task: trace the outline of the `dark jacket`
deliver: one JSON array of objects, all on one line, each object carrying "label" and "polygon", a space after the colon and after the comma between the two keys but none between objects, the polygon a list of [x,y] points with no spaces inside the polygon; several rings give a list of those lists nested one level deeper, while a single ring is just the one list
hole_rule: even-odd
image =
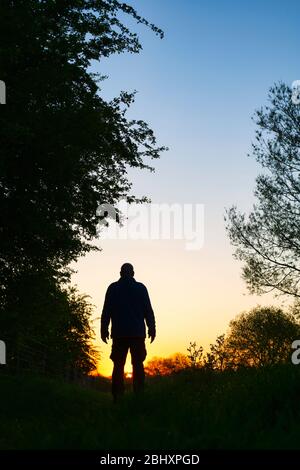
[{"label": "dark jacket", "polygon": [[126,337],[146,337],[145,320],[147,325],[149,335],[155,336],[155,319],[147,289],[144,284],[138,282],[132,277],[121,278],[118,281],[113,283],[108,287],[105,298],[101,319],[101,336],[108,336],[108,329],[110,320],[112,324],[111,333],[111,338]]}]

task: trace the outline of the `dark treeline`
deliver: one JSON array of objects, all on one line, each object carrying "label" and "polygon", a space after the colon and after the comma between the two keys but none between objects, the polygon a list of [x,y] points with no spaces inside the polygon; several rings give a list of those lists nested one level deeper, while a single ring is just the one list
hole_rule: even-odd
[{"label": "dark treeline", "polygon": [[293,352],[292,345],[293,341],[300,337],[300,325],[297,312],[292,307],[291,312],[284,312],[281,308],[258,306],[249,311],[242,313],[232,320],[226,333],[217,337],[215,343],[210,344],[209,350],[204,353],[204,348],[195,341],[190,343],[185,354],[177,353],[167,358],[154,358],[147,363],[146,372],[150,375],[167,375],[179,372],[183,370],[208,370],[222,372],[226,370],[231,370],[235,371],[242,368],[259,368],[291,363],[291,357]]}]

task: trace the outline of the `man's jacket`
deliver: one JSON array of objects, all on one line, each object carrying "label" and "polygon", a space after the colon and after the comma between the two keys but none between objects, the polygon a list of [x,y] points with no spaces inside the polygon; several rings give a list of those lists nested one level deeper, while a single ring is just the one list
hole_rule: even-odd
[{"label": "man's jacket", "polygon": [[147,325],[149,335],[155,336],[155,319],[147,289],[144,284],[138,282],[132,277],[121,278],[118,281],[113,283],[108,287],[105,298],[101,319],[101,336],[108,336],[108,328],[111,320],[111,338],[126,337],[146,337],[145,321]]}]

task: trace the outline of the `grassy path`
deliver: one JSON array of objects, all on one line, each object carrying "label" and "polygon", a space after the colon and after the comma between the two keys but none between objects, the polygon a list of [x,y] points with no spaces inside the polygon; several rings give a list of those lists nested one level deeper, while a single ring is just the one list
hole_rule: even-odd
[{"label": "grassy path", "polygon": [[147,449],[264,448],[300,448],[300,370],[295,366],[283,366],[272,369],[240,371],[236,373],[197,373],[186,372],[170,377],[156,378],[149,381],[144,397],[139,399],[128,393],[122,402],[114,406],[108,391],[97,391],[46,379],[0,376],[0,449]]}]

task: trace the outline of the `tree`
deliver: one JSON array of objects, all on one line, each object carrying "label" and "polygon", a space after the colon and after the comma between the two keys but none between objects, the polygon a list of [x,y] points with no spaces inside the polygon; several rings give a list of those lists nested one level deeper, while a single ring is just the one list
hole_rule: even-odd
[{"label": "tree", "polygon": [[243,262],[243,276],[251,293],[260,293],[274,291],[279,294],[287,294],[296,298],[300,298],[300,182],[299,178],[300,170],[300,106],[293,103],[292,99],[292,90],[281,82],[270,89],[269,98],[269,105],[256,112],[255,118],[258,128],[256,132],[256,141],[253,145],[253,155],[262,166],[265,171],[256,178],[255,196],[257,201],[248,217],[233,207],[228,210],[226,216],[227,228],[231,242],[236,248],[235,257]]},{"label": "tree", "polygon": [[290,362],[291,350],[292,341],[300,336],[300,327],[291,314],[284,313],[280,308],[272,307],[262,307],[258,306],[248,312],[242,313],[235,319],[231,321],[229,331],[225,339],[226,349],[230,358],[231,366],[252,366],[257,367],[281,363]]},{"label": "tree", "polygon": [[203,349],[202,345],[198,347],[196,342],[190,342],[189,346],[187,349],[188,353],[187,357],[189,360],[192,367],[192,368],[196,368],[200,366],[202,363]]},{"label": "tree", "polygon": [[76,287],[69,287],[63,288],[53,280],[51,276],[47,277],[29,271],[26,276],[9,286],[8,293],[9,297],[8,310],[0,315],[0,325],[1,335],[7,346],[7,370],[21,372],[29,370],[52,375],[61,375],[69,378],[88,373],[95,369],[99,358],[99,353],[93,344],[94,332],[91,326],[91,318],[93,311],[93,306],[89,303],[87,296],[79,294]]},{"label": "tree", "polygon": [[98,204],[107,203],[114,204],[123,197],[131,201],[145,201],[145,197],[138,198],[130,193],[131,185],[127,176],[127,168],[153,169],[146,160],[158,158],[162,149],[157,146],[153,132],[144,121],[127,119],[126,111],[134,99],[134,94],[125,92],[108,103],[102,98],[100,86],[102,77],[91,72],[91,64],[114,53],[128,52],[137,54],[141,48],[137,35],[129,30],[119,17],[128,17],[151,28],[161,38],[162,31],[137,14],[133,8],[116,0],[2,0],[0,4],[0,60],[1,80],[5,80],[7,92],[7,104],[1,107],[0,126],[0,209],[2,216],[0,230],[0,277],[3,296],[7,284],[25,270],[51,270],[56,277],[62,272],[68,276],[67,265],[92,248],[91,240],[97,235],[97,228],[102,216],[97,213]]},{"label": "tree", "polygon": [[148,200],[145,196],[137,197],[131,193],[131,184],[127,175],[128,167],[153,170],[148,161],[158,158],[163,148],[157,146],[154,133],[143,120],[128,119],[126,113],[134,98],[134,94],[123,92],[109,103],[101,97],[101,76],[92,72],[91,64],[115,53],[137,53],[142,49],[138,37],[125,25],[126,17],[148,27],[161,38],[162,31],[142,17],[131,7],[116,0],[2,0],[0,4],[0,77],[6,84],[7,104],[1,107],[0,124],[0,211],[2,216],[0,226],[0,299],[1,335],[10,338],[10,351],[16,360],[18,344],[28,343],[30,336],[44,345],[51,340],[55,343],[57,355],[86,370],[90,368],[87,358],[91,351],[88,341],[88,307],[78,296],[66,291],[65,283],[70,279],[69,263],[92,249],[97,249],[92,245],[104,216],[96,211],[102,203],[114,204],[124,197],[129,202]]},{"label": "tree", "polygon": [[227,367],[231,366],[230,351],[226,343],[225,334],[218,336],[215,343],[210,345],[210,351],[207,352],[204,363],[205,367],[210,369],[224,371]]}]

